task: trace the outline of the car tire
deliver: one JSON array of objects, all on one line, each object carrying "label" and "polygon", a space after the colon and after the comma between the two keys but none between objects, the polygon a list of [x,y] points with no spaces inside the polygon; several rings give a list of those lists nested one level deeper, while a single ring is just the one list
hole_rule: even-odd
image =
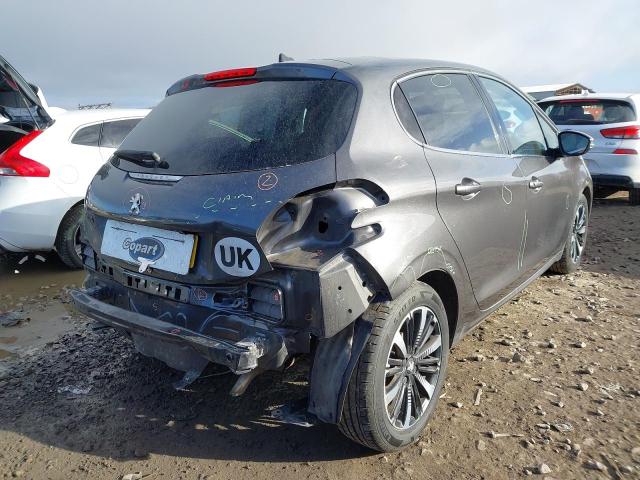
[{"label": "car tire", "polygon": [[550,269],[553,272],[561,274],[569,274],[574,272],[579,268],[586,243],[587,237],[589,217],[589,204],[587,199],[584,194],[580,194],[572,219],[572,223],[565,244],[562,256]]},{"label": "car tire", "polygon": [[[435,409],[445,377],[449,354],[449,332],[447,316],[441,299],[430,286],[417,282],[395,300],[371,305],[365,314],[373,321],[372,333],[359,358],[347,388],[339,429],[348,438],[369,448],[384,452],[396,451],[417,440]],[[402,338],[407,354],[403,356],[398,341],[398,335]],[[421,398],[420,402],[410,403],[417,396]],[[422,404],[421,411],[416,409],[417,404]],[[426,388],[418,376],[427,384]]]},{"label": "car tire", "polygon": [[631,205],[640,205],[640,188],[632,188],[629,192],[629,201]]},{"label": "car tire", "polygon": [[59,227],[55,245],[56,252],[64,264],[68,267],[74,269],[80,269],[83,265],[79,247],[80,224],[83,213],[83,205],[76,205],[65,215]]}]

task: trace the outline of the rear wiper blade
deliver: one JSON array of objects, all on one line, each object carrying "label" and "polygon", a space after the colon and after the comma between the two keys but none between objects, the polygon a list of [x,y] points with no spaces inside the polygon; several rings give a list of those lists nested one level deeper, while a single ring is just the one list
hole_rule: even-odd
[{"label": "rear wiper blade", "polygon": [[259,140],[237,130],[221,122],[214,120],[209,120],[209,124],[224,130],[249,143],[259,142]]},{"label": "rear wiper blade", "polygon": [[141,166],[151,168],[157,167],[165,169],[169,168],[168,162],[161,160],[160,156],[156,152],[150,151],[126,150],[116,150],[113,155],[118,159],[123,159]]}]

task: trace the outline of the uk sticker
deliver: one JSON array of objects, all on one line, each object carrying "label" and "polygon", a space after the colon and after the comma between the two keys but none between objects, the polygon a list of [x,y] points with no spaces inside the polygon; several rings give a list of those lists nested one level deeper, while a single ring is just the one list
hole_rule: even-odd
[{"label": "uk sticker", "polygon": [[256,248],[249,242],[243,239],[235,237],[226,237],[217,242],[214,249],[214,256],[217,264],[223,272],[233,276],[242,277],[247,277],[252,275],[257,272],[260,266],[260,255]]}]

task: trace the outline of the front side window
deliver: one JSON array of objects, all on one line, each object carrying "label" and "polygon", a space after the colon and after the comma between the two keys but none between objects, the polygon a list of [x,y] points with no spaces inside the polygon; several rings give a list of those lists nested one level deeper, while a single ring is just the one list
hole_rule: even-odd
[{"label": "front side window", "polygon": [[103,127],[102,136],[100,143],[100,147],[116,148],[120,145],[132,129],[142,120],[138,118],[136,119],[131,119],[105,122]]},{"label": "front side window", "polygon": [[430,74],[403,81],[400,85],[417,118],[420,127],[428,145],[440,148],[481,153],[501,153],[499,145],[488,113],[481,98],[468,76],[464,74]]},{"label": "front side window", "polygon": [[71,139],[71,143],[79,145],[90,146],[99,146],[100,132],[102,124],[98,123],[99,124],[92,125],[79,129]]},{"label": "front side window", "polygon": [[497,109],[505,131],[511,145],[513,154],[522,155],[545,155],[547,149],[544,135],[532,106],[521,96],[512,89],[497,81],[480,76],[480,81],[489,94]]},{"label": "front side window", "polygon": [[546,142],[549,149],[555,149],[559,148],[559,141],[557,132],[553,129],[549,123],[542,118],[538,117],[540,124],[541,125]]}]

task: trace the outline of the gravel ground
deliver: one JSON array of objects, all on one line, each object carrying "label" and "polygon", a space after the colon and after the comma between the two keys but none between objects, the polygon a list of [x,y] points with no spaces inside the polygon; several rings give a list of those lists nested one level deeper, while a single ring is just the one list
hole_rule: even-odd
[{"label": "gravel ground", "polygon": [[594,210],[583,270],[571,276],[545,275],[494,314],[453,350],[446,387],[436,412],[419,443],[400,453],[381,455],[352,444],[329,424],[305,428],[279,423],[268,414],[276,405],[305,396],[307,366],[303,361],[283,373],[266,374],[256,380],[242,398],[228,396],[234,377],[213,367],[186,392],[176,392],[171,385],[179,376],[161,363],[136,354],[129,343],[110,329],[93,329],[94,325],[68,311],[64,287],[81,281],[81,274],[65,272],[53,259],[45,263],[32,259],[20,266],[6,266],[0,273],[0,311],[22,311],[17,325],[0,327],[0,476],[39,479],[116,479],[139,471],[147,479],[301,479],[383,478],[406,479],[508,479],[529,476],[547,479],[640,478],[640,210],[618,199],[598,202]]}]

